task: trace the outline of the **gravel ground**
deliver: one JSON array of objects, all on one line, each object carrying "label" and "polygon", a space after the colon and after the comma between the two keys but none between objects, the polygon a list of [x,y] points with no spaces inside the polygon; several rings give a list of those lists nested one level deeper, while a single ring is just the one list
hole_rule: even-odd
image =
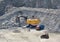
[{"label": "gravel ground", "polygon": [[49,37],[51,38],[47,39],[42,39],[40,38],[41,34],[44,34],[40,31],[33,30],[29,31],[27,29],[23,29],[19,28],[21,29],[11,29],[13,30],[9,29],[1,29],[0,32],[0,42],[60,42],[60,34],[53,33],[49,33]]}]

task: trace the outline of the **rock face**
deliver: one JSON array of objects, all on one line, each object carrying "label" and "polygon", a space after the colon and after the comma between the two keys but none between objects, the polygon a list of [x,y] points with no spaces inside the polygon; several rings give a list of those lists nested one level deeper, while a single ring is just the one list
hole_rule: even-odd
[{"label": "rock face", "polygon": [[58,8],[60,5],[60,1],[58,0],[4,0],[5,3],[11,4],[16,7],[22,7],[23,6],[27,7],[40,8]]},{"label": "rock face", "polygon": [[49,8],[56,9],[60,9],[60,0],[3,0],[1,1],[0,2],[0,16],[2,16],[5,12],[8,5],[9,7],[9,5],[13,7],[13,6],[16,7],[24,7],[22,6],[26,7],[37,8]]},{"label": "rock face", "polygon": [[[18,27],[18,23],[16,23],[15,19],[16,19],[17,13],[18,15],[21,15],[21,13],[18,13],[18,9],[19,11],[21,10],[23,10],[22,13],[24,16],[28,16],[28,18],[31,18],[32,15],[33,15],[37,17],[40,18],[41,22],[40,24],[44,24],[45,25],[45,29],[47,29],[48,31],[50,31],[50,32],[60,32],[60,14],[59,14],[59,10],[58,9],[55,10],[55,9],[54,9],[49,12],[50,9],[48,11],[45,12],[44,10],[47,10],[42,8],[42,9],[36,8],[36,9],[35,8],[32,8],[32,10],[30,8],[21,8],[21,9],[20,8],[14,8],[14,10],[12,9],[11,13],[10,11],[4,15],[0,17],[0,28],[1,26],[8,26],[8,27]],[[24,25],[24,23],[22,23],[22,26]],[[24,11],[24,10],[26,10]],[[40,10],[42,10],[40,11]],[[20,10],[19,10],[20,9]],[[37,9],[37,10],[36,9]],[[36,12],[37,11],[37,12]],[[8,18],[7,18],[8,17]]]},{"label": "rock face", "polygon": [[[60,1],[59,0],[3,0],[3,1],[0,1],[0,15],[1,17],[0,17],[0,28],[2,26],[6,27],[7,25],[8,27],[17,27],[18,26],[18,23],[16,23],[15,19],[16,19],[17,13],[20,17],[21,13],[18,13],[18,11],[22,11],[22,13],[24,16],[28,16],[29,19],[32,15],[34,15],[41,19],[42,22],[40,23],[45,25],[45,29],[47,29],[48,31],[51,31],[51,32],[60,32],[60,10],[55,8],[59,8],[60,7]],[[23,8],[21,9],[21,8],[19,8],[19,7],[23,7],[23,6],[27,8]],[[31,8],[27,9],[28,7],[31,7]],[[43,9],[39,9],[39,8],[43,8]],[[49,10],[45,9],[48,8]],[[24,23],[21,24],[23,25]],[[51,9],[49,9],[50,7]],[[51,10],[50,12],[49,10]],[[38,11],[36,12],[36,11]],[[16,3],[17,3],[17,4]],[[18,7],[18,8],[17,7]],[[36,9],[35,8],[36,8]],[[47,11],[46,11],[47,10]],[[58,11],[59,10],[59,11]],[[56,12],[57,11],[57,12]]]}]

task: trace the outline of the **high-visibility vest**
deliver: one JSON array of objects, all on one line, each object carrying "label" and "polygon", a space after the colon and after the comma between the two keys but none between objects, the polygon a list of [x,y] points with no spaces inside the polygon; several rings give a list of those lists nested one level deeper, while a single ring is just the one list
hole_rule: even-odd
[{"label": "high-visibility vest", "polygon": [[27,19],[27,24],[30,24],[32,25],[35,24],[33,25],[38,24],[41,22],[39,19]]}]

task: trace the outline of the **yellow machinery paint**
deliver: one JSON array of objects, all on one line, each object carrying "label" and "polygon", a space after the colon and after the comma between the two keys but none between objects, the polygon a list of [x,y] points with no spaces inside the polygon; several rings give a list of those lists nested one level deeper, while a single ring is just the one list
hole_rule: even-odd
[{"label": "yellow machinery paint", "polygon": [[27,19],[27,24],[35,25],[40,23],[41,21],[38,19]]}]

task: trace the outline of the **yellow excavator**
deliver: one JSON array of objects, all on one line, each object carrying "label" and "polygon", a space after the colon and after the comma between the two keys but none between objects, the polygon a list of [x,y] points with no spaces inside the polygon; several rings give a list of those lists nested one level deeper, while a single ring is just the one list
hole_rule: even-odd
[{"label": "yellow excavator", "polygon": [[36,25],[38,25],[41,21],[38,19],[27,19],[27,24]]}]

